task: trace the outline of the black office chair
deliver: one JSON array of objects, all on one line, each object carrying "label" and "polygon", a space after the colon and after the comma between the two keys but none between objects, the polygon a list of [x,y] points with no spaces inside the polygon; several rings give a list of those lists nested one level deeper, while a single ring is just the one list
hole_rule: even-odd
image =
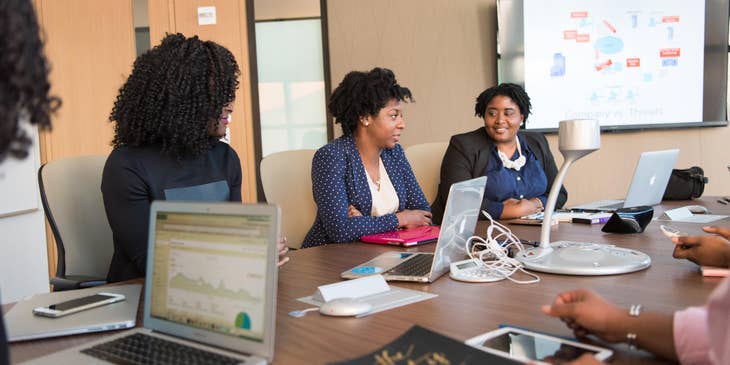
[{"label": "black office chair", "polygon": [[84,288],[106,284],[106,277],[113,252],[113,242],[111,229],[107,220],[100,187],[103,168],[107,155],[93,155],[61,159],[44,164],[39,170],[38,179],[43,208],[56,242],[58,260],[55,276],[50,281],[56,291]]}]

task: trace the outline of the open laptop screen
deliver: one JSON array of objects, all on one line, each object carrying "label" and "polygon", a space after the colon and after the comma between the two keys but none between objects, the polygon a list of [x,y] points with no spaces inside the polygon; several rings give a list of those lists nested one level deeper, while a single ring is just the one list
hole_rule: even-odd
[{"label": "open laptop screen", "polygon": [[154,236],[154,258],[152,269],[150,315],[155,318],[232,336],[240,337],[262,342],[265,335],[265,323],[267,251],[275,219],[269,215],[232,215],[201,213],[157,212]]}]

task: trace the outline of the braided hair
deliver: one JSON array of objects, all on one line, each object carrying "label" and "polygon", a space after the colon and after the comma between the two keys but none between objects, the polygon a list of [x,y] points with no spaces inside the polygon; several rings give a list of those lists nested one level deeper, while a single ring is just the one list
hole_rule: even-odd
[{"label": "braided hair", "polygon": [[391,70],[383,68],[375,68],[368,72],[352,71],[347,74],[331,95],[327,110],[336,118],[336,123],[340,123],[344,135],[352,135],[357,127],[359,119],[365,116],[377,116],[379,112],[390,100],[395,99],[399,101],[415,101],[408,88],[400,86]]},{"label": "braided hair", "polygon": [[240,71],[232,53],[225,48],[211,41],[202,41],[196,36],[188,38],[179,33],[167,35],[160,44],[138,57],[135,61],[131,75],[120,89],[109,118],[110,122],[116,122],[114,138],[112,142],[113,147],[130,146],[135,147],[157,145],[161,147],[161,151],[179,160],[200,155],[208,151],[216,139],[209,136],[209,126],[212,121],[219,119],[223,107],[234,100]]},{"label": "braided hair", "polygon": [[60,99],[49,95],[50,85],[48,79],[49,66],[43,52],[44,43],[41,38],[36,17],[31,0],[2,0],[0,4],[0,161],[4,160],[8,155],[17,158],[25,158],[32,143],[31,139],[19,124],[19,120],[27,120],[43,129],[50,129],[51,125],[50,117],[61,105]]},{"label": "braided hair", "polygon": [[525,124],[530,113],[531,104],[529,96],[521,86],[513,83],[503,83],[487,89],[480,94],[476,99],[475,112],[475,116],[484,119],[488,103],[496,96],[505,96],[510,98],[518,107],[524,119]]}]

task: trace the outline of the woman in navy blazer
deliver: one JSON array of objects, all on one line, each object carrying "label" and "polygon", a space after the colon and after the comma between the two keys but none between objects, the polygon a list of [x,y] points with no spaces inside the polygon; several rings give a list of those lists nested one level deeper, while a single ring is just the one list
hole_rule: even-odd
[{"label": "woman in navy blazer", "polygon": [[367,72],[350,71],[334,91],[327,108],[342,127],[343,135],[318,150],[312,162],[312,178],[314,199],[317,205],[317,216],[303,243],[304,248],[330,243],[358,241],[360,236],[431,224],[430,207],[399,144],[400,134],[405,127],[402,111],[402,101],[412,101],[410,90],[398,84],[392,71],[380,67]]}]

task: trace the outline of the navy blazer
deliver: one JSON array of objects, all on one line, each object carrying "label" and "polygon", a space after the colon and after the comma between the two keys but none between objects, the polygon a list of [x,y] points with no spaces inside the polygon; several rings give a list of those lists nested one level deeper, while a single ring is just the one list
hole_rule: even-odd
[{"label": "navy blazer", "polygon": [[[371,216],[372,204],[372,197],[367,179],[367,175],[353,136],[343,136],[318,149],[312,163],[312,174],[313,194],[317,207],[317,216],[303,243],[303,248],[321,245],[327,243],[334,243],[358,241],[360,236],[398,230],[398,220],[395,214],[389,214],[378,217]],[[400,145],[396,145],[394,148],[384,149],[380,156],[386,171],[394,187],[399,199],[398,211],[409,209],[416,209],[430,211],[430,207],[416,179]],[[348,205],[352,205],[362,213],[362,217],[347,218]]]},{"label": "navy blazer", "polygon": [[[473,131],[452,136],[441,165],[440,180],[437,196],[432,206],[433,220],[435,224],[440,223],[443,215],[450,187],[454,183],[478,177],[485,176],[488,165],[493,142],[483,126]],[[547,178],[547,188],[545,194],[549,193],[558,170],[546,139],[542,133],[521,130],[518,132],[540,164]],[[556,203],[556,208],[561,208],[567,200],[567,191],[562,185]],[[481,209],[487,210],[488,202],[485,197]],[[478,219],[486,219],[480,214]]]}]

